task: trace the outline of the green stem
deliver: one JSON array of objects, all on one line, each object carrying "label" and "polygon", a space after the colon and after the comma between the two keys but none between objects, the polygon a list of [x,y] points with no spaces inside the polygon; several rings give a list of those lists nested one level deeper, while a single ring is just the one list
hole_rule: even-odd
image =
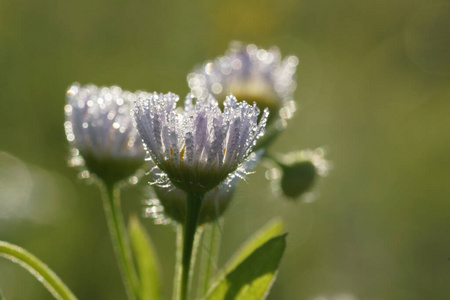
[{"label": "green stem", "polygon": [[265,151],[262,156],[264,158],[266,158],[270,160],[281,167],[284,165],[280,160],[280,154],[271,152],[269,151]]},{"label": "green stem", "polygon": [[136,270],[133,261],[128,237],[124,221],[120,201],[120,189],[114,184],[105,184],[104,187],[103,197],[104,203],[104,208],[113,246],[122,276],[126,292],[128,299],[133,300],[139,299],[138,289],[139,291],[139,283]]},{"label": "green stem", "polygon": [[26,269],[40,281],[44,284],[44,285],[56,299],[67,300],[76,300],[76,297],[54,272],[45,264],[33,255],[24,249],[6,242],[0,241],[0,255],[20,265]]},{"label": "green stem", "polygon": [[204,194],[194,193],[187,193],[186,210],[186,215],[185,222],[183,230],[183,247],[181,268],[180,296],[179,300],[187,300],[188,296],[190,281],[190,272],[193,249],[195,237],[197,229],[198,221],[203,200]]}]

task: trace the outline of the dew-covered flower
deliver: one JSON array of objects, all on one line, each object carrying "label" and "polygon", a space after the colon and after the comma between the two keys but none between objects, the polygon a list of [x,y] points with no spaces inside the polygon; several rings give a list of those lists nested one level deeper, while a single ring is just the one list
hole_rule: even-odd
[{"label": "dew-covered flower", "polygon": [[243,170],[243,164],[248,158],[254,144],[264,134],[268,113],[266,108],[258,124],[259,109],[255,104],[251,106],[245,102],[238,102],[234,96],[228,96],[224,103],[223,113],[214,98],[210,97],[193,101],[191,95],[187,96],[184,105],[184,109],[177,109],[178,96],[172,93],[162,94],[153,93],[146,98],[140,98],[135,102],[134,115],[136,126],[151,159],[161,171],[161,177],[158,181],[161,186],[165,182],[170,183],[188,193],[199,193],[203,194],[222,183],[227,183],[239,173],[235,171]]},{"label": "dew-covered flower", "polygon": [[[184,225],[186,212],[186,193],[182,190],[175,187],[169,188],[161,187],[157,185],[153,185],[153,189],[154,193],[151,193],[150,199],[146,201],[146,206],[144,211],[144,215],[154,220],[156,224],[180,223]],[[227,185],[219,185],[206,193],[202,205],[198,222],[199,225],[217,220],[225,211],[231,201],[240,178],[243,177],[252,170],[260,159],[262,153],[262,149],[256,153],[254,152],[249,155],[249,159],[242,165],[244,172],[238,169],[239,175],[231,179]],[[159,179],[161,171],[156,169],[151,172],[150,176],[156,181]]]},{"label": "dew-covered flower", "polygon": [[197,98],[205,98],[212,95],[220,101],[224,100],[226,95],[233,94],[239,99],[251,103],[256,102],[259,108],[269,108],[270,114],[269,122],[279,119],[282,127],[285,120],[292,117],[295,107],[293,100],[293,93],[296,89],[295,74],[298,62],[298,58],[294,56],[288,56],[282,60],[280,52],[275,46],[268,50],[262,49],[252,44],[247,45],[237,42],[233,42],[225,55],[196,68],[187,78],[191,93]]},{"label": "dew-covered flower", "polygon": [[82,166],[86,169],[81,173],[81,177],[89,177],[90,171],[105,181],[116,182],[132,176],[145,161],[145,151],[132,121],[131,110],[137,97],[144,97],[148,94],[144,92],[131,93],[116,86],[108,87],[99,87],[92,85],[81,86],[76,82],[67,90],[65,112],[66,118],[65,127],[66,137],[73,147],[71,151],[72,156],[69,163],[74,166]]}]

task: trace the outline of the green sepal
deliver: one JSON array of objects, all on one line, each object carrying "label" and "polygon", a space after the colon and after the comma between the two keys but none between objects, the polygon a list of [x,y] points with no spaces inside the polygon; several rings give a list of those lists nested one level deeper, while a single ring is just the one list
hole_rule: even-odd
[{"label": "green sepal", "polygon": [[140,300],[158,300],[162,299],[161,295],[161,291],[159,266],[156,252],[151,241],[151,240],[144,227],[136,216],[131,216],[129,223],[129,236],[135,260],[137,267],[140,284],[139,289]]}]

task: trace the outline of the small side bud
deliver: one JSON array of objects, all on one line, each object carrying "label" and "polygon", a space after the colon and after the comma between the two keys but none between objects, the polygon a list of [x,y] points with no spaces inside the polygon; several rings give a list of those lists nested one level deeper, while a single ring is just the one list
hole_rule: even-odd
[{"label": "small side bud", "polygon": [[324,158],[325,154],[323,148],[318,148],[314,150],[308,149],[291,153],[284,155],[278,155],[274,157],[270,157],[272,161],[276,163],[278,167],[267,171],[265,176],[272,181],[272,190],[276,195],[285,197],[292,200],[298,199],[302,196],[310,192],[318,176],[326,176],[331,168],[331,163]]},{"label": "small side bud", "polygon": [[297,162],[292,165],[286,166],[288,165],[282,165],[282,174],[280,184],[283,194],[289,198],[295,199],[299,197],[303,194],[309,191],[315,181],[317,176],[316,169],[314,165],[311,161],[304,161]]}]

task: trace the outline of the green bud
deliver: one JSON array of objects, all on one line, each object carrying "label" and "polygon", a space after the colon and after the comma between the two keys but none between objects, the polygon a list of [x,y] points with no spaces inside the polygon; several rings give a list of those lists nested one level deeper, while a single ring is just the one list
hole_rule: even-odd
[{"label": "green bud", "polygon": [[322,148],[312,150],[308,149],[291,153],[284,155],[279,155],[271,156],[270,159],[277,164],[277,168],[274,168],[266,172],[266,177],[270,180],[272,180],[272,189],[277,196],[280,195],[292,200],[297,199],[309,192],[310,192],[318,176],[326,176],[331,168],[331,163],[324,159],[324,152]]},{"label": "green bud", "polygon": [[289,198],[298,198],[303,194],[310,190],[317,176],[316,169],[314,165],[311,161],[301,161],[288,166],[284,165],[282,167],[282,176],[280,182],[281,187],[283,194]]}]

